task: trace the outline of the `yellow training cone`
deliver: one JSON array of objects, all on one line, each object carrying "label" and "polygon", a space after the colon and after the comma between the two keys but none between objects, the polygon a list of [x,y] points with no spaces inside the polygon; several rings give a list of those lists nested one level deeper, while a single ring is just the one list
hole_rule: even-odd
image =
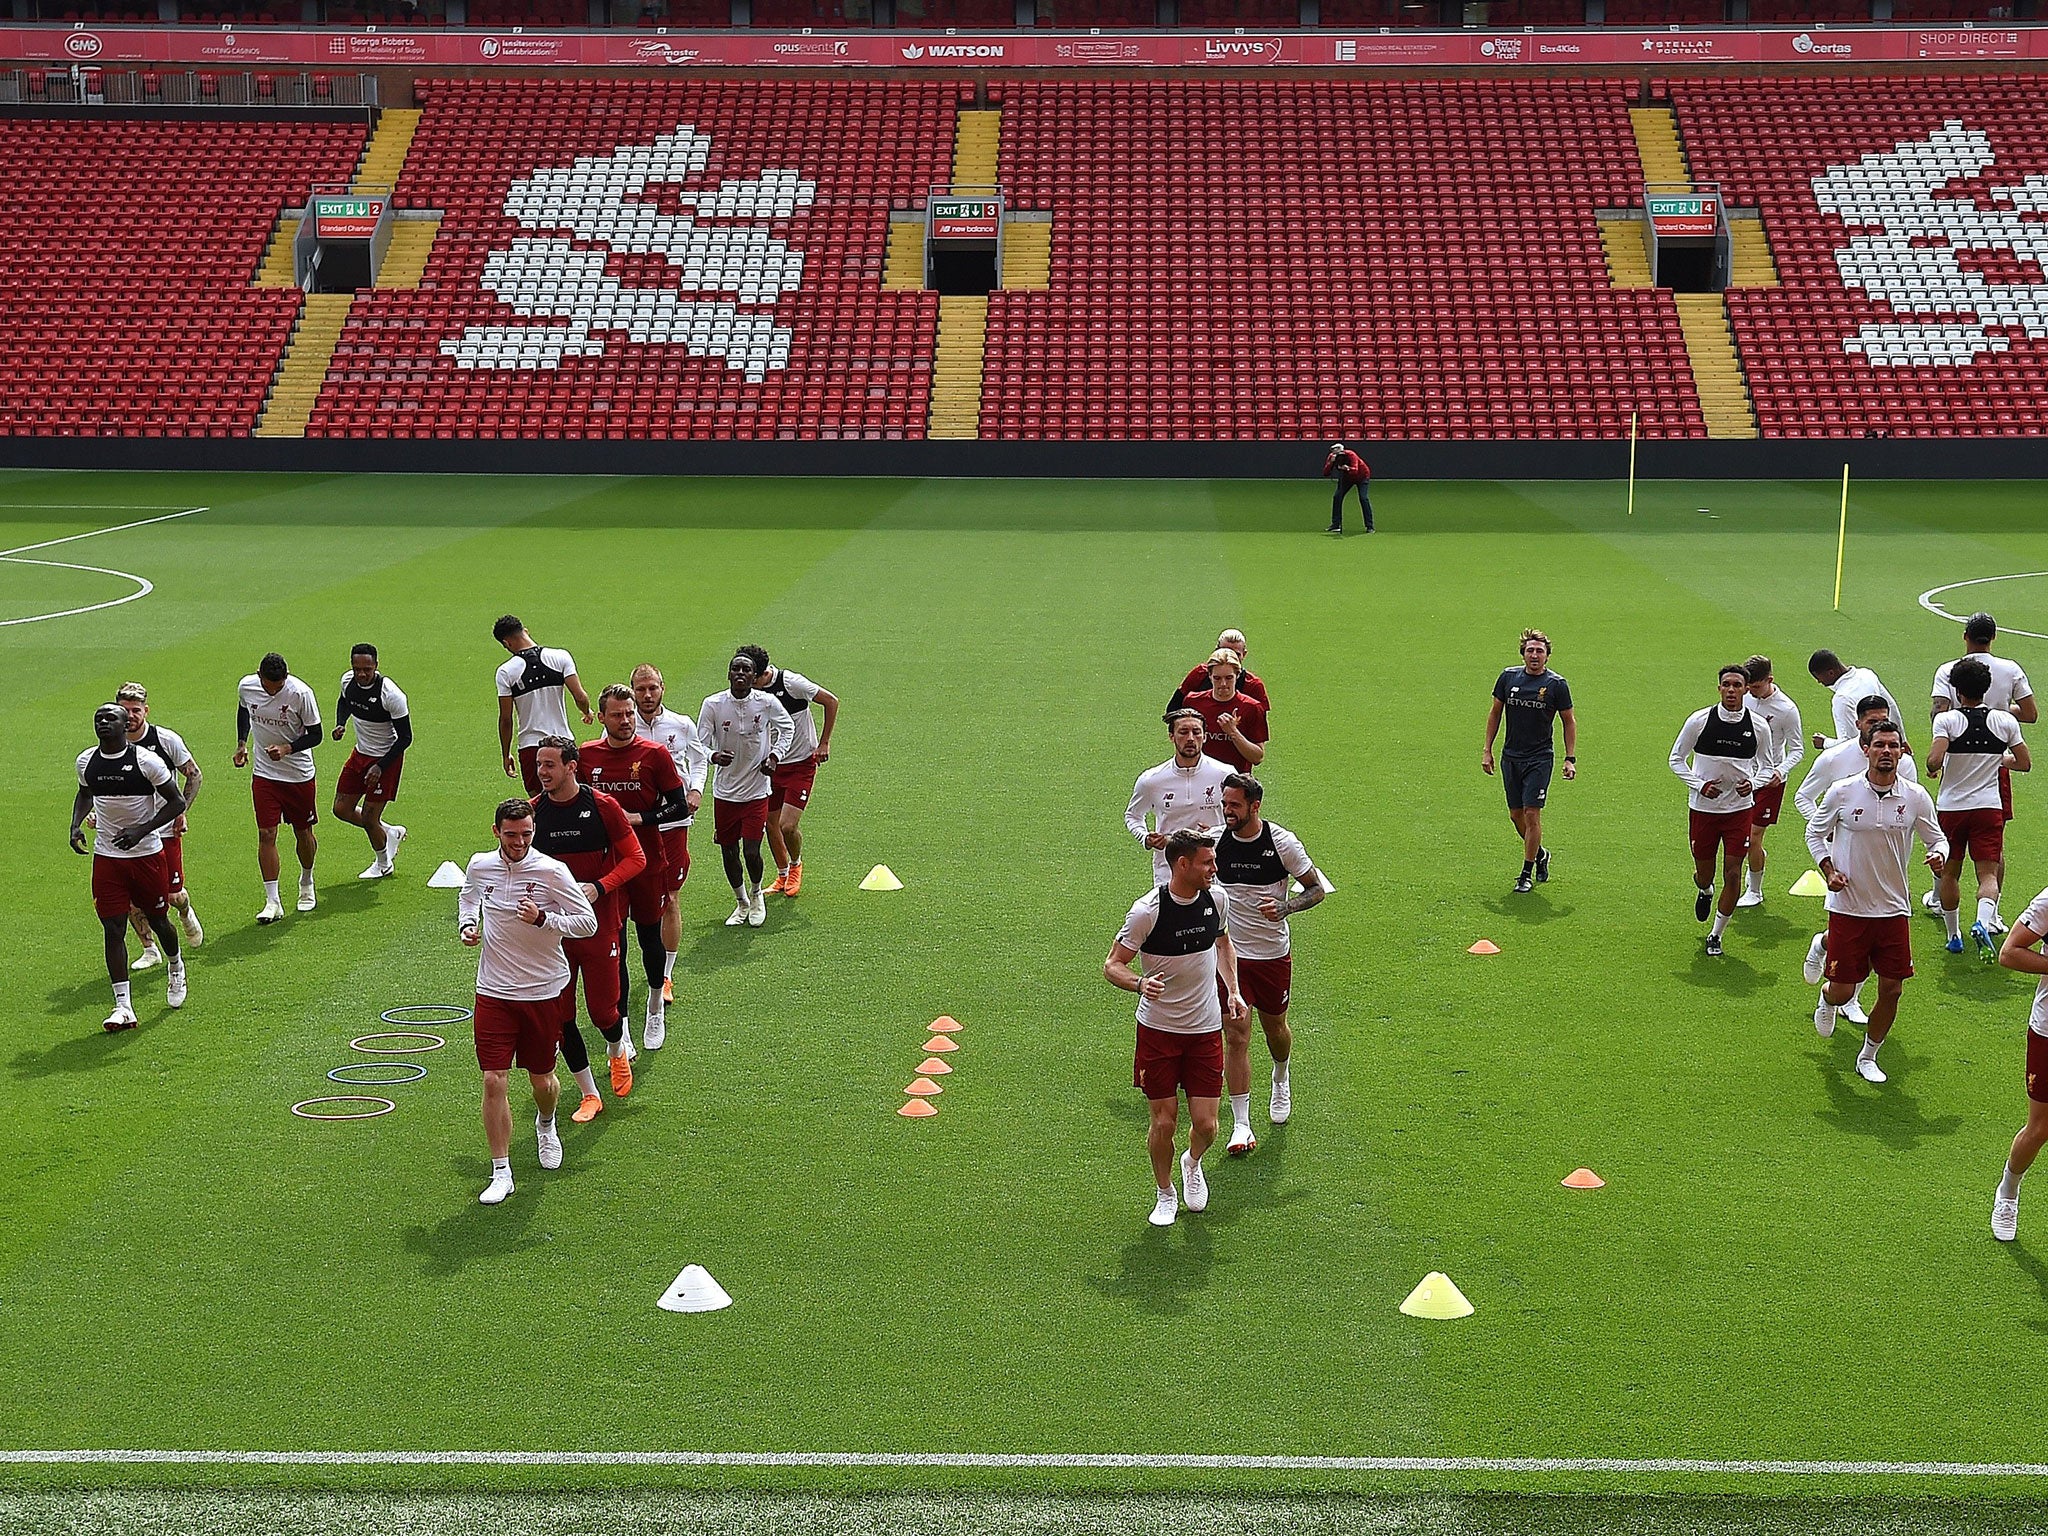
[{"label": "yellow training cone", "polygon": [[1400,1305],[1399,1311],[1408,1316],[1440,1320],[1454,1319],[1472,1315],[1474,1308],[1453,1282],[1442,1272],[1430,1272]]},{"label": "yellow training cone", "polygon": [[1808,869],[1794,883],[1790,888],[1790,894],[1797,896],[1824,897],[1829,893],[1825,878],[1816,869]]},{"label": "yellow training cone", "polygon": [[860,883],[859,889],[866,891],[891,891],[904,889],[903,884],[886,865],[877,864]]}]

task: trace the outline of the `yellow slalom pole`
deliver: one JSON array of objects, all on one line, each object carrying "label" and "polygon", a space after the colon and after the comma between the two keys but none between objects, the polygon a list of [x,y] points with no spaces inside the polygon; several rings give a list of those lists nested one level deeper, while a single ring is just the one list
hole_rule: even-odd
[{"label": "yellow slalom pole", "polygon": [[1837,558],[1834,594],[1834,611],[1839,612],[1846,541],[1846,521],[1850,471],[1850,466],[1846,462],[1843,468]]},{"label": "yellow slalom pole", "polygon": [[1628,490],[1627,497],[1628,515],[1632,517],[1635,492],[1637,448],[1637,428],[1638,412],[1632,408],[1631,419]]}]

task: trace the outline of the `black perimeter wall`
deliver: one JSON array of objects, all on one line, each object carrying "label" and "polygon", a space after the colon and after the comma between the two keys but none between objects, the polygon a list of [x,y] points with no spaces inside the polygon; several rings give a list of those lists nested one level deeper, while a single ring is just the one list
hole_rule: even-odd
[{"label": "black perimeter wall", "polygon": [[[856,442],[471,440],[467,441],[0,437],[0,468],[340,473],[1091,478],[1108,479],[1314,479],[1328,450],[1324,442],[1017,442],[987,441]],[[1859,479],[2048,479],[2048,441],[2032,439],[1874,439],[1647,440],[1637,447],[1637,474],[1646,479],[1838,479],[1846,462]],[[1355,442],[1378,479],[1613,480],[1627,475],[1627,440]]]}]

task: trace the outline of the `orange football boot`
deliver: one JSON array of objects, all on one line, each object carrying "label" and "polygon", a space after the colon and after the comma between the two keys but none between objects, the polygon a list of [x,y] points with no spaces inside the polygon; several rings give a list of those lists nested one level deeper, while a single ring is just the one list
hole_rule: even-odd
[{"label": "orange football boot", "polygon": [[767,894],[787,893],[791,871],[779,871],[777,877],[766,889]]},{"label": "orange football boot", "polygon": [[623,1055],[609,1057],[610,1080],[615,1094],[621,1098],[630,1094],[633,1082],[632,1068],[630,1059]]},{"label": "orange football boot", "polygon": [[583,1095],[578,1109],[571,1115],[572,1122],[580,1124],[589,1123],[605,1108],[600,1097],[594,1094]]},{"label": "orange football boot", "polygon": [[802,866],[800,861],[791,865],[779,886],[786,897],[795,898],[799,894],[802,881]]}]

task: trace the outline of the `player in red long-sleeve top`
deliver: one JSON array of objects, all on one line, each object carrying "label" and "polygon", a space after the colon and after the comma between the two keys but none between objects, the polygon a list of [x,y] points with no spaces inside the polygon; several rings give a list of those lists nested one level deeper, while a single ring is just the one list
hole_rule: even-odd
[{"label": "player in red long-sleeve top", "polygon": [[619,981],[620,918],[617,911],[627,887],[645,872],[646,856],[642,842],[616,798],[579,782],[577,744],[567,736],[548,736],[537,745],[533,763],[543,791],[535,800],[534,848],[567,865],[595,907],[600,924],[594,937],[563,940],[563,953],[571,973],[562,996],[562,1053],[581,1090],[581,1101],[571,1120],[585,1124],[603,1109],[585,1045],[575,1022],[575,982],[581,974],[588,1017],[606,1041],[614,1092],[624,1096],[632,1082]]},{"label": "player in red long-sleeve top", "polygon": [[1373,510],[1369,498],[1371,470],[1361,456],[1341,442],[1332,444],[1322,472],[1325,477],[1335,476],[1336,487],[1332,505],[1332,519],[1327,531],[1341,533],[1344,501],[1347,494],[1355,487],[1361,507],[1365,532],[1369,534],[1375,531]]}]

